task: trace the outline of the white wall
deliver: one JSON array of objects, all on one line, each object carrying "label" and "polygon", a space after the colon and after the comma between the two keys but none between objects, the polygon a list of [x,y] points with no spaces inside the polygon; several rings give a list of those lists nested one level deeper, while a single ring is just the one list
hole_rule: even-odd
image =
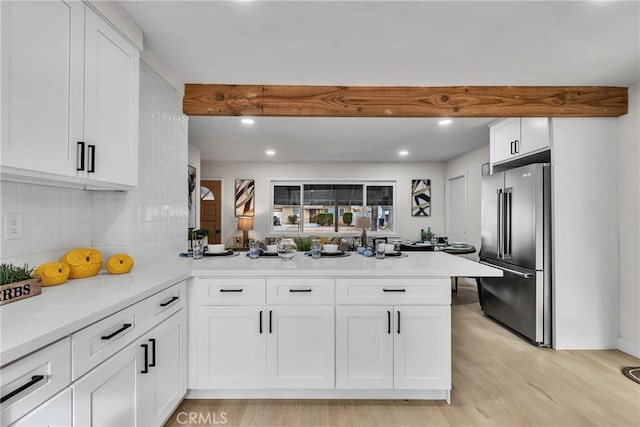
[{"label": "white wall", "polygon": [[629,107],[628,114],[618,119],[619,131],[618,171],[619,251],[620,255],[619,264],[619,320],[618,348],[640,359],[640,215],[640,83],[629,88]]},{"label": "white wall", "polygon": [[477,261],[481,242],[481,183],[482,179],[481,172],[481,165],[490,161],[490,151],[489,144],[452,159],[445,164],[445,180],[463,175],[466,175],[466,230],[467,242],[475,246],[477,250],[476,254],[469,257]]},{"label": "white wall", "polygon": [[[398,216],[396,220],[397,237],[409,236],[418,239],[420,230],[429,227],[437,234],[444,234],[444,163],[438,163],[302,163],[225,163],[211,162],[202,160],[202,179],[222,179],[223,202],[222,207],[222,241],[231,244],[231,238],[236,231],[237,223],[234,214],[234,187],[236,179],[255,179],[255,212],[254,227],[249,236],[261,239],[268,235],[271,223],[270,210],[270,179],[376,179],[397,181]],[[431,179],[432,191],[432,213],[430,217],[412,217],[410,209],[411,195],[411,180],[420,178]]]},{"label": "white wall", "polygon": [[173,255],[186,249],[187,211],[187,188],[186,184],[187,158],[187,118],[182,113],[182,96],[142,62],[140,71],[139,176],[137,189],[126,192],[100,191],[93,192],[40,185],[24,184],[2,181],[0,185],[1,202],[0,213],[18,212],[24,214],[24,239],[0,241],[0,256],[3,262],[36,266],[44,262],[58,260],[63,253],[75,247],[96,247],[102,251],[105,259],[117,251],[132,254],[137,265],[153,262],[160,257]]},{"label": "white wall", "polygon": [[596,349],[615,348],[618,328],[618,199],[617,195],[618,179],[617,173],[618,119],[614,118],[563,119],[553,119],[552,181],[553,204],[553,300],[554,349]]}]

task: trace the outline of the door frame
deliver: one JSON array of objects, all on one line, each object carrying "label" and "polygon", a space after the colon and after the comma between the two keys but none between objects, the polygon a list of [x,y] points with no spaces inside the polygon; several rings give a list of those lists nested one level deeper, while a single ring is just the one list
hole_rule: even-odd
[{"label": "door frame", "polygon": [[451,217],[451,181],[458,179],[463,178],[464,188],[464,236],[466,242],[468,235],[468,178],[466,170],[465,172],[447,177],[445,181],[445,209],[446,213],[445,218],[445,232],[446,236],[450,237]]},{"label": "door frame", "polygon": [[223,178],[221,177],[208,178],[208,177],[201,176],[197,183],[198,217],[197,228],[201,228],[201,192],[200,194],[202,181],[220,181],[220,197],[221,201],[220,208],[220,240],[222,244],[225,244],[224,230],[225,206],[223,203],[224,201],[224,196],[225,192],[224,187],[225,183]]}]

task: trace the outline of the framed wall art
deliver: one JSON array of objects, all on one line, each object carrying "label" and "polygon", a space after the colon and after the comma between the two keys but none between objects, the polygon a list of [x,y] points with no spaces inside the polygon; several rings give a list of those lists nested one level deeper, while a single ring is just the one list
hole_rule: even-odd
[{"label": "framed wall art", "polygon": [[235,182],[235,217],[244,216],[254,216],[254,203],[255,181],[252,179],[237,179]]},{"label": "framed wall art", "polygon": [[411,204],[412,216],[430,216],[431,212],[431,183],[430,179],[412,179],[412,200]]}]

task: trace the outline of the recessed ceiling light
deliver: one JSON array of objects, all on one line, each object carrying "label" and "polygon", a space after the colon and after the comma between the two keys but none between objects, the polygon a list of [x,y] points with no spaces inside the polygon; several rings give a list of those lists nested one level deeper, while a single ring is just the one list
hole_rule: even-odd
[{"label": "recessed ceiling light", "polygon": [[450,119],[443,119],[438,122],[439,125],[443,126],[448,125],[452,123],[452,120]]},{"label": "recessed ceiling light", "polygon": [[269,149],[268,151],[267,149],[265,153],[270,156],[272,156],[276,154],[275,150],[273,150]]},{"label": "recessed ceiling light", "polygon": [[250,118],[242,118],[241,120],[242,124],[246,125],[250,125],[254,124],[254,120]]},{"label": "recessed ceiling light", "polygon": [[402,150],[397,153],[401,156],[406,156],[410,153],[406,150]]}]

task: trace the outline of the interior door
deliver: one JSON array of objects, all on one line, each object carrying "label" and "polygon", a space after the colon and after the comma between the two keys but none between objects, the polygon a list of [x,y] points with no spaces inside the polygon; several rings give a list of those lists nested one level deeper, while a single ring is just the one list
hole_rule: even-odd
[{"label": "interior door", "polygon": [[502,191],[504,186],[504,173],[497,173],[483,177],[481,187],[481,244],[480,257],[492,259],[498,259],[499,251],[499,216],[498,207],[499,191]]},{"label": "interior door", "polygon": [[221,229],[220,225],[221,221],[221,181],[207,180],[201,180],[201,199],[200,206],[201,210],[200,221],[200,228],[209,230],[210,232],[208,239],[209,243],[216,244],[221,243]]}]

